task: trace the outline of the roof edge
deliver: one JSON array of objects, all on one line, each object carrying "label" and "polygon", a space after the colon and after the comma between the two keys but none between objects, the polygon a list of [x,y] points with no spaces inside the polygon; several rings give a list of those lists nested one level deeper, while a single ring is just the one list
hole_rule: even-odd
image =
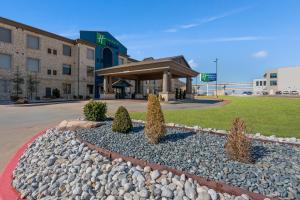
[{"label": "roof edge", "polygon": [[79,39],[74,40],[57,34],[50,32],[28,25],[12,20],[2,17],[0,17],[0,23],[1,23],[16,27],[16,28],[20,28],[31,32],[49,37],[55,39],[68,43],[75,45],[79,43],[94,47],[95,47],[95,45],[86,41]]}]

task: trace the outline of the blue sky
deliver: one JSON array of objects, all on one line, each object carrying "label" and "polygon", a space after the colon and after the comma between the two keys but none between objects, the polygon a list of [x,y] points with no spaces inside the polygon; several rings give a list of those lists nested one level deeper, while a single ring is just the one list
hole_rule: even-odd
[{"label": "blue sky", "polygon": [[288,66],[300,65],[300,1],[296,0],[253,0],[249,1],[239,0],[219,0],[193,1],[155,0],[147,1],[137,0],[119,1],[115,0],[79,1],[60,0],[44,1],[15,1],[1,1],[1,16],[72,38],[77,38],[80,30],[90,30],[109,31],[126,46],[131,57],[138,59],[151,56],[155,58],[183,54],[195,69],[201,72],[214,72],[215,68],[213,61],[216,57],[219,58],[219,80],[224,81],[250,81],[254,78],[260,77],[266,69]]}]

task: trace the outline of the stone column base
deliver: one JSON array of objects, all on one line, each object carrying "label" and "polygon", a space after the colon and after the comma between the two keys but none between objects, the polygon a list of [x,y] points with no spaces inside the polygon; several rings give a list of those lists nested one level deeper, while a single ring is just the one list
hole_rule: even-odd
[{"label": "stone column base", "polygon": [[186,99],[194,99],[194,95],[192,94],[186,94]]},{"label": "stone column base", "polygon": [[135,99],[144,99],[144,98],[143,94],[137,93],[139,94],[135,94]]},{"label": "stone column base", "polygon": [[175,93],[171,93],[169,92],[165,93],[161,92],[159,94],[160,99],[161,99],[166,102],[169,101],[175,100]]},{"label": "stone column base", "polygon": [[111,100],[112,99],[116,99],[115,93],[101,93],[100,95],[100,99]]}]

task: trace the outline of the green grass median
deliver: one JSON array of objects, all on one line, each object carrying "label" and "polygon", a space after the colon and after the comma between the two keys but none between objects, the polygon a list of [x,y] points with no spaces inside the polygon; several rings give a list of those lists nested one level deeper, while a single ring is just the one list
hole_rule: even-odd
[{"label": "green grass median", "polygon": [[[197,125],[203,127],[222,129],[229,129],[234,118],[239,117],[246,121],[247,127],[249,133],[255,133],[259,132],[264,135],[275,135],[281,137],[295,137],[300,138],[300,98],[267,97],[261,97],[244,96],[240,97],[221,97],[221,98],[232,101],[230,104],[224,106],[199,109],[173,110],[165,110],[164,113],[166,122],[170,122],[192,126]],[[130,116],[135,119],[145,119],[145,113],[133,112]]]}]

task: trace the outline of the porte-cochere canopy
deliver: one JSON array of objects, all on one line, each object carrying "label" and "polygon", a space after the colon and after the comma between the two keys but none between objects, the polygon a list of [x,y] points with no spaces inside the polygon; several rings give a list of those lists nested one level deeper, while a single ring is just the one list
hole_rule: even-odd
[{"label": "porte-cochere canopy", "polygon": [[156,59],[150,58],[142,61],[134,62],[129,63],[107,68],[96,70],[96,74],[99,76],[104,76],[104,80],[103,85],[104,89],[104,93],[107,94],[111,92],[112,84],[111,78],[113,77],[127,79],[136,81],[136,93],[139,93],[140,83],[143,80],[155,80],[162,79],[163,81],[162,90],[161,94],[166,96],[167,101],[174,98],[167,93],[173,93],[170,89],[171,79],[186,78],[186,93],[191,95],[192,91],[192,77],[196,77],[199,73],[191,68],[183,56],[175,56],[171,57]]},{"label": "porte-cochere canopy", "polygon": [[192,69],[186,61],[183,56],[177,56],[173,57],[170,57],[158,59],[149,59],[142,61],[137,62],[133,62],[126,64],[120,65],[113,67],[101,69],[96,71],[96,74],[102,76],[109,76],[127,79],[132,80],[155,80],[163,78],[163,73],[167,71],[172,74],[172,78],[179,78],[194,77],[198,75],[199,73]]}]

